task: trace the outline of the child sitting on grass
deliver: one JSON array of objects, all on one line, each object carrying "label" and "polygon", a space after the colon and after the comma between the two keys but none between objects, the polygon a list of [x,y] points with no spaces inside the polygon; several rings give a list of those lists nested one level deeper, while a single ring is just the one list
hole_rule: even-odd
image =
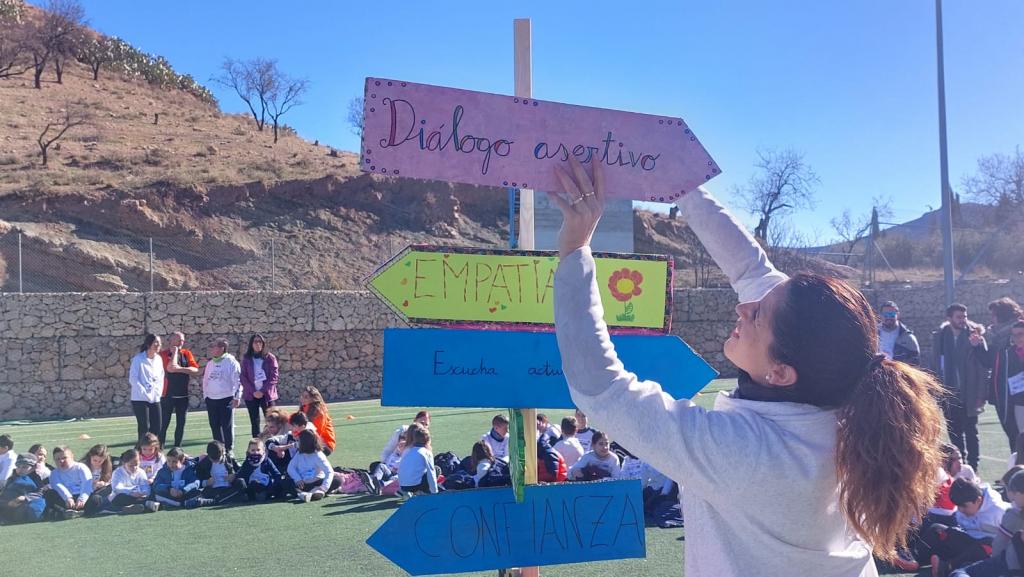
[{"label": "child sitting on grass", "polygon": [[216,504],[223,504],[239,496],[245,489],[244,481],[237,477],[238,466],[234,459],[229,457],[224,444],[219,441],[211,441],[207,446],[207,454],[199,462],[196,467],[196,475],[202,485],[202,497],[212,500]]},{"label": "child sitting on grass", "polygon": [[37,443],[29,447],[29,453],[33,454],[37,460],[35,469],[33,473],[36,482],[41,486],[46,486],[49,481],[49,476],[54,468],[47,463],[48,453],[47,448],[42,444]]},{"label": "child sitting on grass", "polygon": [[44,495],[49,505],[65,519],[75,518],[84,514],[86,505],[93,492],[93,479],[91,469],[82,463],[75,462],[73,452],[67,446],[56,446],[53,451],[54,460],[57,466],[52,472],[49,477],[50,490]]},{"label": "child sitting on grass", "polygon": [[167,454],[165,463],[156,476],[153,488],[154,498],[165,505],[190,509],[214,504],[212,500],[201,496],[201,483],[196,474],[196,464],[180,447],[173,447]]},{"label": "child sitting on grass", "polygon": [[318,389],[312,386],[307,386],[300,394],[301,411],[305,414],[314,427],[322,442],[322,449],[325,455],[329,456],[336,448],[336,437],[332,419],[328,411],[327,405]]},{"label": "child sitting on grass", "polygon": [[577,431],[577,420],[573,417],[564,417],[561,422],[561,427],[562,437],[553,447],[563,458],[567,467],[571,467],[586,453],[580,442],[576,437]]},{"label": "child sitting on grass", "polygon": [[412,495],[418,493],[438,493],[438,480],[430,444],[430,434],[426,428],[415,423],[405,432],[411,443],[402,457],[398,473],[399,481],[402,492]]},{"label": "child sitting on grass", "polygon": [[166,462],[158,437],[152,433],[146,433],[140,440],[136,448],[139,454],[139,468],[146,474],[147,478],[152,485],[157,474]]},{"label": "child sitting on grass", "polygon": [[102,511],[105,507],[111,492],[110,482],[112,477],[113,467],[108,448],[102,444],[96,444],[88,451],[80,462],[90,469],[92,480],[92,493],[86,504],[84,511],[85,515],[94,515]]},{"label": "child sitting on grass", "polygon": [[1017,471],[1005,484],[1008,495],[1011,501],[1011,507],[1004,512],[998,531],[992,544],[991,556],[986,559],[970,564],[954,571],[952,575],[956,577],[986,577],[1019,574],[1023,567],[1017,551],[1024,546],[1023,532],[1024,528],[1024,480],[1024,473]]},{"label": "child sitting on grass", "polygon": [[921,539],[931,550],[931,561],[933,576],[946,577],[951,569],[956,569],[986,558],[991,554],[993,541],[999,533],[999,526],[1005,512],[1009,507],[994,490],[987,485],[980,486],[965,479],[956,479],[951,486],[949,492],[950,498],[957,508],[955,517],[958,526],[950,527],[940,523],[931,524],[924,532]]},{"label": "child sitting on grass", "polygon": [[480,440],[488,444],[494,457],[497,459],[508,460],[508,438],[509,422],[507,417],[503,414],[497,414],[492,419],[492,427],[490,431],[482,436]]},{"label": "child sitting on grass", "polygon": [[3,489],[7,481],[12,475],[15,469],[15,465],[18,455],[13,451],[14,445],[12,438],[8,434],[0,435],[0,490]]},{"label": "child sitting on grass", "polygon": [[281,492],[281,474],[274,464],[267,456],[267,452],[263,441],[258,438],[254,438],[249,441],[247,449],[246,458],[238,472],[238,477],[246,483],[246,495],[249,502],[257,501],[261,502],[279,497]]},{"label": "child sitting on grass", "polygon": [[320,500],[327,494],[337,489],[340,483],[323,450],[319,436],[314,431],[304,430],[298,436],[298,451],[289,463],[287,472],[290,480],[287,484],[286,491],[290,494],[295,494],[300,500],[307,502]]},{"label": "child sitting on grass", "polygon": [[145,472],[139,468],[139,455],[134,449],[129,449],[121,455],[121,465],[113,473],[111,483],[112,490],[109,503],[110,509],[114,511],[129,514],[158,511],[160,507],[156,501],[150,500],[151,487]]},{"label": "child sitting on grass", "polygon": [[0,521],[7,523],[24,523],[38,521],[42,519],[46,506],[46,502],[40,491],[39,487],[32,475],[36,465],[36,457],[29,452],[15,457],[14,462],[14,468],[0,494]]},{"label": "child sitting on grass", "polygon": [[586,481],[619,476],[621,468],[619,457],[610,450],[610,440],[606,434],[600,431],[594,430],[592,437],[592,450],[583,455],[568,471],[568,479],[573,480],[582,480]]}]

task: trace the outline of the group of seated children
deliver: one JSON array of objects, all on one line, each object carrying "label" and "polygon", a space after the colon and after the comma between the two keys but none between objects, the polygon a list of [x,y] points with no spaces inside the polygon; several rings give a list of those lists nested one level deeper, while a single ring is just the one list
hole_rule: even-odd
[{"label": "group of seated children", "polygon": [[[306,502],[319,500],[339,487],[339,478],[327,459],[328,445],[324,444],[322,431],[301,411],[288,416],[274,408],[266,415],[267,425],[262,434],[249,442],[244,460],[240,465],[218,440],[208,443],[204,454],[192,458],[177,446],[164,453],[156,436],[147,432],[135,447],[114,458],[105,445],[94,445],[79,462],[69,447],[61,445],[53,449],[54,467],[46,464],[46,448],[35,444],[26,454],[16,454],[10,435],[0,435],[0,523],[18,523],[36,521],[44,518],[65,519],[109,513],[130,513],[153,512],[164,506],[188,509],[227,502],[240,498],[255,502],[294,497]],[[328,438],[334,443],[333,429],[325,405],[316,408],[315,400],[307,406],[317,411],[320,427],[330,427]]]},{"label": "group of seated children", "polygon": [[1003,493],[986,483],[982,483],[973,468],[962,463],[960,451],[953,445],[945,444],[942,448],[945,457],[942,470],[938,472],[938,484],[935,503],[909,540],[909,550],[901,552],[894,566],[904,571],[916,571],[924,564],[929,564],[934,577],[997,577],[1021,574],[1024,547],[1024,466],[1016,466],[1007,471],[1000,483]]},{"label": "group of seated children", "polygon": [[[341,474],[341,468],[332,468],[327,458],[336,440],[326,405],[316,390],[303,392],[301,411],[288,415],[273,407],[266,415],[266,426],[259,436],[251,439],[240,465],[218,440],[209,443],[204,454],[193,457],[177,446],[164,453],[156,436],[146,433],[136,447],[114,458],[105,445],[96,445],[77,463],[71,449],[63,445],[54,449],[54,469],[46,465],[46,449],[35,445],[28,454],[16,455],[9,435],[0,435],[0,522],[22,522],[48,518],[68,518],[106,513],[156,512],[161,506],[188,509],[243,499],[252,502],[291,498],[307,502],[320,500],[326,495],[343,489],[341,480],[356,475],[357,484],[379,495],[411,495],[453,489],[509,485],[509,421],[502,413],[493,417],[490,430],[475,443],[465,460],[446,452],[435,459],[431,445],[429,412],[420,410],[413,422],[395,430],[376,461],[367,470]],[[551,424],[545,415],[538,414],[536,428],[538,477],[540,483],[622,477],[623,464],[605,433],[588,428],[585,414],[578,412],[561,420],[561,427]],[[3,483],[6,465],[11,478]]]}]

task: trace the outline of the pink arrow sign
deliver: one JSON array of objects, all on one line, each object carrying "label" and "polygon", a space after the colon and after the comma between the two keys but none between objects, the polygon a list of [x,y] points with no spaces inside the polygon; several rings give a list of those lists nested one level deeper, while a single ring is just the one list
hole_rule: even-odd
[{"label": "pink arrow sign", "polygon": [[574,155],[582,164],[600,163],[604,168],[609,196],[669,203],[720,173],[717,165],[682,119],[566,104],[376,78],[366,78],[361,170],[386,175],[459,182],[482,185],[564,191],[554,173],[554,167]]}]

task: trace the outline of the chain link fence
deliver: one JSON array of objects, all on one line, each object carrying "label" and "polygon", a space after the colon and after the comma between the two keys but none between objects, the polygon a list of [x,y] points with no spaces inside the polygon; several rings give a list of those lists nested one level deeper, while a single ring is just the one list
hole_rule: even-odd
[{"label": "chain link fence", "polygon": [[221,237],[139,237],[91,235],[80,229],[70,234],[56,226],[39,226],[0,233],[0,292],[136,292],[159,291],[286,290],[346,290],[363,288],[366,279],[377,267],[411,242],[405,239],[385,237],[374,241],[372,250],[336,249],[326,250],[322,247],[340,243],[327,239],[319,246],[312,246],[309,241],[284,238],[253,238],[249,235],[233,235]]}]

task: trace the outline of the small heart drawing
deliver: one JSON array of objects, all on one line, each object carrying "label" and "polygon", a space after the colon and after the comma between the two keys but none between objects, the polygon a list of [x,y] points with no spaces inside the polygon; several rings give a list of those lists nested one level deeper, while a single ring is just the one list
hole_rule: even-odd
[{"label": "small heart drawing", "polygon": [[501,310],[506,310],[508,308],[507,305],[500,305]]},{"label": "small heart drawing", "polygon": [[450,254],[444,254],[443,257],[444,259],[448,259],[450,256]]},{"label": "small heart drawing", "polygon": [[408,279],[406,278],[402,278],[400,282],[401,285],[407,285],[408,283]]},{"label": "small heart drawing", "polygon": [[540,262],[539,259],[532,259],[532,261],[534,264],[538,264]]},{"label": "small heart drawing", "polygon": [[491,307],[488,309],[490,313],[494,313],[497,311],[497,307]]},{"label": "small heart drawing", "polygon": [[404,300],[402,304],[403,307],[407,307],[409,306],[409,302],[408,300]]},{"label": "small heart drawing", "polygon": [[410,261],[405,261],[404,264],[404,266],[409,267],[411,266],[412,262]]}]

